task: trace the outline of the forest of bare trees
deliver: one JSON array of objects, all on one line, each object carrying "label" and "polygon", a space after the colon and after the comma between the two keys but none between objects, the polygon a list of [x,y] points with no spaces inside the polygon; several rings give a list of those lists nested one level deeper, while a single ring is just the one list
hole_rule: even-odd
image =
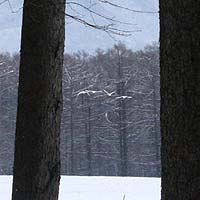
[{"label": "forest of bare trees", "polygon": [[[129,50],[124,44],[119,43],[106,50],[98,49],[95,54],[91,55],[85,52],[80,52],[71,55],[67,54],[63,55],[65,36],[65,16],[85,25],[106,32],[109,36],[116,35],[128,36],[136,30],[119,29],[116,25],[129,25],[127,23],[94,11],[91,2],[89,8],[78,2],[66,2],[71,10],[79,15],[75,16],[65,12],[65,0],[46,0],[38,3],[25,1],[23,8],[22,36],[20,56],[16,54],[12,55],[5,53],[0,53],[0,105],[0,134],[1,138],[0,149],[0,174],[14,174],[12,200],[25,199],[46,199],[50,200],[58,199],[58,193],[60,177],[60,163],[62,174],[75,175],[150,176],[161,176],[161,199],[199,200],[200,190],[199,186],[200,180],[199,166],[200,160],[199,145],[200,141],[199,132],[199,99],[200,95],[199,84],[199,67],[200,27],[199,2],[194,0],[186,0],[181,2],[173,0],[159,0],[160,30],[160,51],[157,43],[147,46],[143,50],[137,51]],[[158,14],[158,12],[137,10],[107,1],[97,0],[101,3],[135,13]],[[73,6],[83,9],[90,14],[90,20],[81,16]],[[96,23],[94,16],[108,22],[103,25]],[[12,6],[9,0],[4,0],[0,4],[7,3],[13,13]]]},{"label": "forest of bare trees", "polygon": [[[61,143],[61,152],[62,174],[79,175],[102,175],[125,176],[160,176],[160,145],[159,104],[160,100],[159,87],[159,49],[158,44],[149,45],[143,50],[133,52],[122,43],[118,43],[113,48],[106,50],[98,49],[94,55],[90,55],[85,52],[81,52],[71,55],[65,54],[64,58],[63,81],[63,99],[64,103],[62,120]],[[1,69],[0,80],[0,101],[1,105],[0,112],[0,131],[1,135],[0,156],[0,174],[11,174],[13,163],[14,139],[17,97],[19,54],[11,55],[5,53],[0,55],[0,65]]]}]

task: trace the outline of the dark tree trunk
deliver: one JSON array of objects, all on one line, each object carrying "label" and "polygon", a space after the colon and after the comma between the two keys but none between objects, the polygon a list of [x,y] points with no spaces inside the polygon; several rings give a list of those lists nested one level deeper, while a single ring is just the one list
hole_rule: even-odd
[{"label": "dark tree trunk", "polygon": [[16,129],[15,152],[13,189],[12,200],[54,200],[58,199],[58,193],[60,174],[60,168],[59,137],[61,116],[62,104],[62,70],[63,60],[64,38],[65,0],[25,0],[24,3],[22,32],[20,71],[18,98],[18,105]]},{"label": "dark tree trunk", "polygon": [[[126,109],[126,105],[125,100],[121,100],[120,104],[121,104],[120,112],[119,110],[120,123],[120,147],[121,163],[121,176],[127,176],[128,174],[128,155],[127,138],[127,127],[126,129],[127,124]],[[124,93],[124,90],[121,92]]]},{"label": "dark tree trunk", "polygon": [[90,176],[92,175],[92,154],[91,150],[92,146],[91,141],[91,113],[90,98],[91,97],[86,94],[85,95],[85,120],[84,118],[85,122],[85,128],[86,144],[86,156],[88,168],[87,175]]},{"label": "dark tree trunk", "polygon": [[86,140],[87,148],[87,153],[88,169],[88,176],[91,176],[92,174],[92,145],[91,141],[92,143],[91,138],[91,114],[90,99],[89,101],[90,97],[88,97],[88,117],[87,130],[88,128],[87,133],[86,139],[87,141]]},{"label": "dark tree trunk", "polygon": [[73,84],[69,85],[71,86],[70,93],[70,135],[71,139],[70,150],[70,156],[71,154],[70,158],[71,162],[70,175],[74,175],[74,121],[73,117],[74,113],[74,108],[73,93]]},{"label": "dark tree trunk", "polygon": [[156,75],[153,74],[153,70],[151,68],[152,72],[151,70],[152,77],[152,81],[151,85],[152,83],[153,95],[153,100],[152,98],[153,104],[153,108],[154,124],[154,134],[155,144],[154,142],[156,157],[156,166],[155,164],[156,172],[156,176],[160,177],[161,173],[160,156],[160,127],[158,121],[159,117],[158,119],[158,112],[160,111],[157,111],[158,103],[156,92],[157,92],[156,89]]},{"label": "dark tree trunk", "polygon": [[161,31],[160,35],[161,71],[161,120],[162,142],[161,152],[162,160],[162,200],[170,200],[174,199],[179,200],[198,200],[200,197],[200,115],[200,2],[196,0],[186,0],[182,1],[172,0],[160,0],[160,25]]},{"label": "dark tree trunk", "polygon": [[84,127],[85,143],[86,156],[87,170],[87,175],[90,176],[92,175],[92,146],[91,129],[91,114],[90,97],[89,98],[88,94],[82,94],[82,109],[83,123]]},{"label": "dark tree trunk", "polygon": [[[120,149],[120,161],[121,169],[120,176],[127,176],[127,156],[128,152],[127,145],[127,132],[126,128],[127,124],[126,113],[126,105],[125,101],[127,100],[120,99],[118,103],[118,107],[119,111],[118,110],[119,119],[118,123],[119,131]],[[123,81],[118,84],[118,88],[117,92],[119,96],[125,96],[124,82]]]},{"label": "dark tree trunk", "polygon": [[[117,102],[118,112],[118,124],[119,134],[120,152],[120,176],[127,176],[127,156],[128,152],[127,145],[127,132],[126,128],[127,124],[126,113],[126,99],[122,99],[120,98],[118,104]],[[122,58],[120,54],[120,50],[118,48],[118,70],[117,75],[118,79],[117,88],[117,94],[119,97],[122,97],[126,95],[125,87],[125,83],[123,79],[123,73]]]}]

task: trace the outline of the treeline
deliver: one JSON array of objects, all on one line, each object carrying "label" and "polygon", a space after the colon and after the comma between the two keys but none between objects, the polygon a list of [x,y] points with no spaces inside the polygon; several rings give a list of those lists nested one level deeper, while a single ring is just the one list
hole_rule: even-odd
[{"label": "treeline", "polygon": [[[134,52],[121,43],[119,43],[112,48],[105,51],[98,49],[94,55],[90,55],[84,52],[79,52],[72,55],[65,54],[63,73],[63,110],[61,140],[61,152],[62,174],[75,175],[101,175],[124,176],[160,176],[160,144],[159,105],[160,101],[159,88],[159,49],[157,43],[148,46],[143,50]],[[18,77],[19,55],[0,54],[0,106],[0,174],[12,174],[14,144],[15,121],[17,104],[17,85]]]}]

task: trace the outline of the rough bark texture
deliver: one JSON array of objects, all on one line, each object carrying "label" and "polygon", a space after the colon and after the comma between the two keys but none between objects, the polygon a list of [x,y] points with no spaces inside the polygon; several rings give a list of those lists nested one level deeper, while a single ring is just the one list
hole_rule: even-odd
[{"label": "rough bark texture", "polygon": [[63,60],[64,38],[65,0],[25,0],[24,3],[23,17],[22,36],[21,51],[20,72],[18,98],[18,105],[16,131],[15,148],[14,173],[12,200],[56,200],[58,197],[58,193],[60,174],[59,136],[62,105],[62,70]]},{"label": "rough bark texture", "polygon": [[160,24],[161,28],[160,39],[161,45],[160,49],[161,57],[161,118],[162,144],[161,150],[162,158],[162,200],[170,200],[174,199],[179,200],[196,200],[200,198],[200,113],[200,2],[196,0],[186,0],[182,1],[178,0],[160,0]]}]

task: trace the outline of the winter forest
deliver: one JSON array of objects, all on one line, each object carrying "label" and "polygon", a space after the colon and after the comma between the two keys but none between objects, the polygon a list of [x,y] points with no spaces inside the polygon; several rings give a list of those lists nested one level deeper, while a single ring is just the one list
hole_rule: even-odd
[{"label": "winter forest", "polygon": [[172,0],[83,0],[0,0],[0,148],[0,199],[7,200],[103,200],[200,200],[200,51],[200,2],[195,0],[186,0],[182,1]]},{"label": "winter forest", "polygon": [[[64,55],[63,84],[63,109],[61,131],[61,171],[63,175],[112,176],[133,176],[160,177],[160,138],[159,109],[160,105],[159,82],[159,47],[156,42],[151,45],[147,45],[143,50],[135,51],[129,49],[122,43],[118,43],[108,50],[97,49],[95,55],[91,55],[83,51],[77,53]],[[0,174],[12,174],[14,147],[15,122],[17,105],[17,92],[18,80],[19,58],[18,54],[11,55],[6,53],[0,55],[0,95],[0,104],[5,106],[0,106],[0,132],[1,136],[0,155]]]}]

